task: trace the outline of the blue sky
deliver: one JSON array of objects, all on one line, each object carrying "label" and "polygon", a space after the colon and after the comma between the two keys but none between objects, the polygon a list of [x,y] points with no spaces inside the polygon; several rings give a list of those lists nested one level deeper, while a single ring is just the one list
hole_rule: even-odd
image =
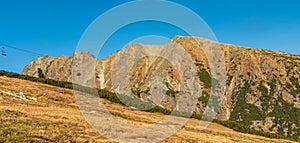
[{"label": "blue sky", "polygon": [[[12,46],[24,50],[31,51],[44,55],[48,54],[54,56],[61,54],[70,55],[74,52],[81,37],[86,28],[100,15],[106,11],[120,4],[127,2],[126,0],[92,0],[86,1],[80,0],[76,1],[58,0],[28,0],[24,1],[20,0],[4,0],[0,2],[0,43]],[[296,0],[272,0],[274,1],[261,0],[171,0],[192,10],[204,19],[213,31],[220,42],[235,44],[245,46],[275,50],[296,54],[300,54],[300,8],[300,1]],[[119,30],[116,34],[111,37],[102,50],[99,57],[108,55],[121,48],[138,36],[147,35],[162,35],[166,37],[171,38],[176,35],[185,35],[184,31],[163,23],[147,22],[142,22],[129,25]],[[26,64],[40,55],[13,49],[6,48],[7,57],[0,56],[0,69],[3,69],[16,72],[20,72]]]}]

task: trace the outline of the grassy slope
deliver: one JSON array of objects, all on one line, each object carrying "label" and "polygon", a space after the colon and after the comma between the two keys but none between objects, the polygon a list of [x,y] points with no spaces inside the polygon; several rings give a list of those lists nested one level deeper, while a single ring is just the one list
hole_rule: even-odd
[{"label": "grassy slope", "polygon": [[[17,79],[4,77],[0,77],[0,118],[1,122],[0,127],[0,142],[24,142],[35,141],[58,142],[72,141],[81,142],[89,141],[92,142],[110,142],[94,130],[85,122],[84,118],[80,113],[76,105],[72,90],[68,89],[60,88],[44,84]],[[206,129],[200,132],[197,128],[200,121],[193,119],[191,119],[185,127],[174,135],[161,142],[170,142],[181,141],[185,142],[192,141],[192,142],[200,140],[203,142],[287,142],[289,141],[270,139],[236,132],[220,125],[213,123]],[[134,123],[152,123],[158,121],[166,115],[158,113],[141,112],[121,105],[113,103],[104,99],[101,99],[112,113],[127,121]],[[23,92],[26,98],[25,100],[18,97],[20,92]],[[35,97],[38,101],[33,101]],[[150,116],[152,117],[151,119],[147,118]]]}]

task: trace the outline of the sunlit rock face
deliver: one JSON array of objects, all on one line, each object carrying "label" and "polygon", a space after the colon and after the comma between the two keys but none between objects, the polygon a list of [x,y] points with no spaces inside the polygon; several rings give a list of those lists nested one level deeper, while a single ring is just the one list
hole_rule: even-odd
[{"label": "sunlit rock face", "polygon": [[[215,111],[219,119],[238,121],[253,128],[270,132],[277,132],[289,136],[297,136],[300,132],[299,113],[300,103],[299,99],[300,91],[300,68],[300,56],[279,52],[259,49],[249,48],[216,42],[196,37],[188,37],[176,36],[167,45],[145,45],[137,43],[132,43],[115,53],[106,58],[97,60],[94,56],[86,52],[76,52],[71,57],[61,56],[55,57],[47,56],[38,58],[29,63],[24,69],[22,74],[38,77],[37,69],[41,68],[46,78],[67,81],[117,92],[123,93],[129,96],[137,97],[145,101],[149,101],[169,109],[179,110],[183,110],[190,107],[189,104],[195,104],[195,111],[198,113],[203,113],[208,101],[212,101],[216,97],[222,97],[219,102],[220,110]],[[223,81],[226,82],[223,87],[219,87],[219,89],[226,89],[223,95],[218,94],[218,90],[214,90],[214,86]],[[186,95],[182,94],[190,87],[194,87],[193,95]],[[224,69],[218,69],[217,65],[221,65],[224,64]],[[215,52],[206,52],[209,50],[215,51],[217,47],[220,51]],[[196,76],[196,80],[191,78]],[[221,75],[226,74],[225,78]],[[181,97],[187,97],[183,100]]]}]

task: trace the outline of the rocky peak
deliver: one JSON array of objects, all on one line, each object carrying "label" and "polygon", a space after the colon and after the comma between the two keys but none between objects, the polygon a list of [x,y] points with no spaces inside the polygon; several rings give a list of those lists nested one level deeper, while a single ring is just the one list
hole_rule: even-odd
[{"label": "rocky peak", "polygon": [[[215,100],[213,85],[221,81],[215,79],[223,79],[225,82],[225,97],[220,103],[220,110],[216,112],[219,119],[238,121],[253,128],[270,132],[277,132],[284,135],[298,137],[300,133],[299,111],[300,107],[300,56],[274,51],[237,46],[229,44],[220,43],[205,39],[196,37],[175,36],[167,45],[145,45],[137,43],[131,43],[126,47],[106,58],[98,60],[89,53],[77,51],[76,53],[69,57],[62,56],[56,57],[47,56],[43,57],[39,57],[31,62],[24,69],[22,74],[37,76],[37,68],[41,68],[47,78],[68,81],[72,81],[72,69],[73,71],[73,81],[84,81],[83,85],[95,86],[102,89],[107,89],[116,92],[124,91],[129,96],[139,97],[143,100],[150,100],[155,103],[169,109],[176,109],[179,102],[179,98],[186,85],[185,83],[188,79],[181,76],[184,73],[188,72],[195,73],[197,79],[189,82],[198,84],[202,87],[197,93],[197,99],[190,99],[182,102],[195,103],[197,113],[203,113],[207,105],[209,100]],[[214,66],[224,63],[224,70]],[[184,54],[187,59],[180,59]],[[184,108],[188,106],[187,104],[182,104]],[[226,74],[224,79],[221,75]],[[176,48],[176,44],[181,46]],[[213,52],[206,52],[210,50]]]}]

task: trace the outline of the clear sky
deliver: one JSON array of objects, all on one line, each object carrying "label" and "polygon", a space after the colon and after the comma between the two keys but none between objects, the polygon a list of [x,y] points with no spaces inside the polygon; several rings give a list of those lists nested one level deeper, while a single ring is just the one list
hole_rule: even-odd
[{"label": "clear sky", "polygon": [[[7,56],[0,56],[0,68],[11,71],[20,72],[26,64],[39,56],[37,53],[44,55],[48,54],[54,56],[61,54],[70,55],[74,52],[81,36],[90,23],[94,21],[99,15],[112,8],[127,1],[125,0],[72,0],[2,0],[0,3],[0,43],[12,46],[22,50],[17,50],[9,48],[5,48]],[[296,0],[193,0],[171,0],[191,9],[204,19],[213,31],[220,42],[228,43],[245,46],[282,51],[295,54],[300,54],[300,1]],[[166,37],[171,38],[177,35],[185,35],[184,32],[169,25],[163,23],[147,22],[142,22],[129,25],[119,30],[106,44],[99,57],[106,56],[123,47],[138,36],[147,35],[162,35]],[[24,50],[30,51],[35,53],[25,52]]]}]

